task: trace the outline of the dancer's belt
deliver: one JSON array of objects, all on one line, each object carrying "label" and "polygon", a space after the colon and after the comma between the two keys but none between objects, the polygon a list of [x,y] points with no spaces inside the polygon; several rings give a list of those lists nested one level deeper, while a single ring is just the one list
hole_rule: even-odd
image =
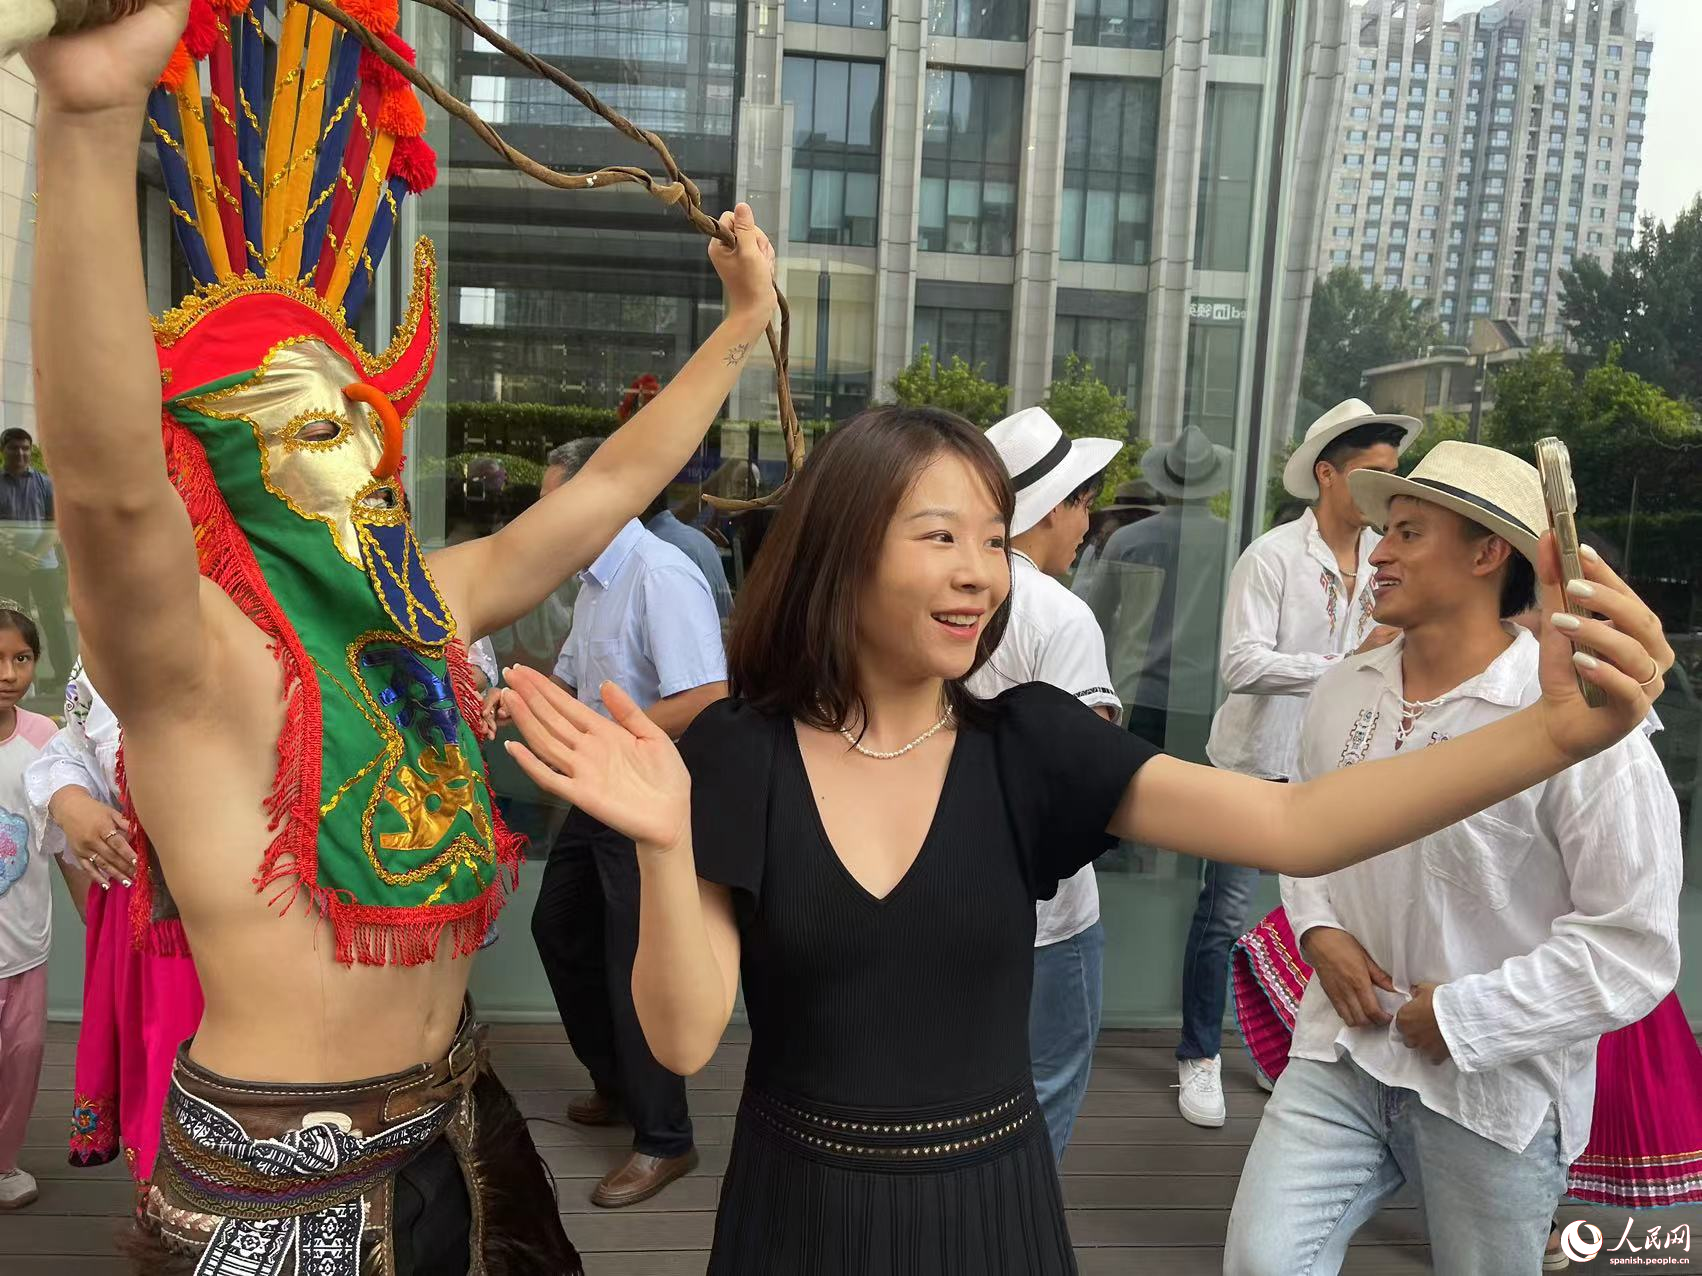
[{"label": "dancer's belt", "polygon": [[222,1078],[196,1065],[180,1050],[165,1108],[160,1151],[153,1182],[143,1202],[144,1221],[175,1247],[201,1252],[196,1276],[268,1276],[309,1267],[318,1276],[359,1276],[363,1234],[388,1227],[389,1185],[397,1173],[434,1143],[461,1116],[484,1059],[484,1034],[468,1013],[444,1059],[384,1078],[339,1085],[250,1084]]},{"label": "dancer's belt", "polygon": [[791,1144],[813,1158],[868,1167],[938,1169],[966,1164],[1003,1154],[1011,1143],[1035,1127],[1041,1118],[1031,1081],[1027,1081],[970,1104],[906,1110],[855,1109],[804,1102],[749,1084],[741,1100],[741,1113],[763,1130]]}]

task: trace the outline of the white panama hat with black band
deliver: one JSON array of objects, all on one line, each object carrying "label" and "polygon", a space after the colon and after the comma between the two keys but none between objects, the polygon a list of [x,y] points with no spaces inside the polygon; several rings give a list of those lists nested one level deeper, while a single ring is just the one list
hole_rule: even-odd
[{"label": "white panama hat with black band", "polygon": [[1044,409],[1032,406],[1008,417],[986,430],[986,437],[992,443],[1011,478],[1016,497],[1014,518],[1008,532],[1013,537],[1029,531],[1085,482],[1106,469],[1125,444],[1111,438],[1070,439]]},{"label": "white panama hat with black band", "polygon": [[1316,464],[1322,452],[1343,435],[1367,425],[1383,424],[1400,428],[1404,434],[1396,449],[1398,454],[1404,451],[1423,429],[1422,423],[1415,418],[1403,415],[1378,413],[1362,400],[1349,398],[1320,417],[1309,427],[1303,440],[1295,449],[1284,466],[1283,475],[1284,488],[1291,495],[1301,500],[1316,501],[1321,494],[1316,475]]}]

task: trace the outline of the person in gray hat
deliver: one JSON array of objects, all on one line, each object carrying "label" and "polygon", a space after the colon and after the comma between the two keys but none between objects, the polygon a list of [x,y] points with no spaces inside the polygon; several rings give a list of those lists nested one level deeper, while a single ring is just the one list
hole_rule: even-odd
[{"label": "person in gray hat", "polygon": [[[1216,644],[1228,525],[1210,509],[1209,500],[1230,486],[1233,454],[1191,424],[1170,444],[1151,447],[1142,460],[1143,477],[1166,503],[1157,514],[1116,531],[1106,544],[1088,599],[1113,649],[1112,672],[1119,698],[1130,707],[1129,729],[1157,747],[1197,754],[1203,745],[1215,701]],[[1122,641],[1135,634],[1147,636],[1145,643]]]}]

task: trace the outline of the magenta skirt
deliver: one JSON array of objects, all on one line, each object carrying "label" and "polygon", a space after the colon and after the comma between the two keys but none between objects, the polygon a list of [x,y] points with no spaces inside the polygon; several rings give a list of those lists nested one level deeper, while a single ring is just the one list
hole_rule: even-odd
[{"label": "magenta skirt", "polygon": [[69,1162],[82,1166],[105,1164],[123,1152],[133,1176],[142,1183],[151,1175],[159,1141],[162,1112],[178,1046],[197,1031],[203,1010],[202,993],[192,960],[181,956],[159,956],[137,950],[130,921],[131,889],[115,883],[108,889],[91,888],[88,898],[83,1013],[76,1054],[74,1101],[69,1140]]},{"label": "magenta skirt", "polygon": [[[1568,1193],[1574,1199],[1633,1210],[1702,1202],[1702,1054],[1675,993],[1668,996],[1643,1020],[1602,1037],[1598,1046],[1595,1105],[1589,1145],[1571,1168]],[[1256,1068],[1273,1083],[1284,1069],[1299,1001],[1313,972],[1301,956],[1284,911],[1279,907],[1239,940],[1235,946],[1232,982],[1237,1021]]]}]

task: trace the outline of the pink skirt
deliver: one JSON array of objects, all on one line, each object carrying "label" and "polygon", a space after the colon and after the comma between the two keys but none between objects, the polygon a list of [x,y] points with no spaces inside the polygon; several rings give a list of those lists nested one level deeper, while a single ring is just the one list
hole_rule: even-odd
[{"label": "pink skirt", "polygon": [[130,922],[131,889],[115,883],[108,889],[91,888],[88,896],[83,1015],[76,1054],[74,1102],[69,1143],[69,1162],[82,1166],[105,1164],[124,1152],[133,1177],[144,1183],[151,1175],[160,1133],[161,1117],[178,1045],[196,1033],[204,1005],[193,962],[185,957],[159,956],[137,951]]},{"label": "pink skirt", "polygon": [[[1568,1194],[1578,1200],[1631,1209],[1702,1203],[1702,1055],[1676,994],[1670,994],[1644,1019],[1599,1039],[1595,1103],[1589,1144],[1571,1169]],[[1273,1082],[1284,1070],[1299,1001],[1313,972],[1302,957],[1283,909],[1278,908],[1239,940],[1234,949],[1232,981],[1237,1021],[1256,1068]]]}]

